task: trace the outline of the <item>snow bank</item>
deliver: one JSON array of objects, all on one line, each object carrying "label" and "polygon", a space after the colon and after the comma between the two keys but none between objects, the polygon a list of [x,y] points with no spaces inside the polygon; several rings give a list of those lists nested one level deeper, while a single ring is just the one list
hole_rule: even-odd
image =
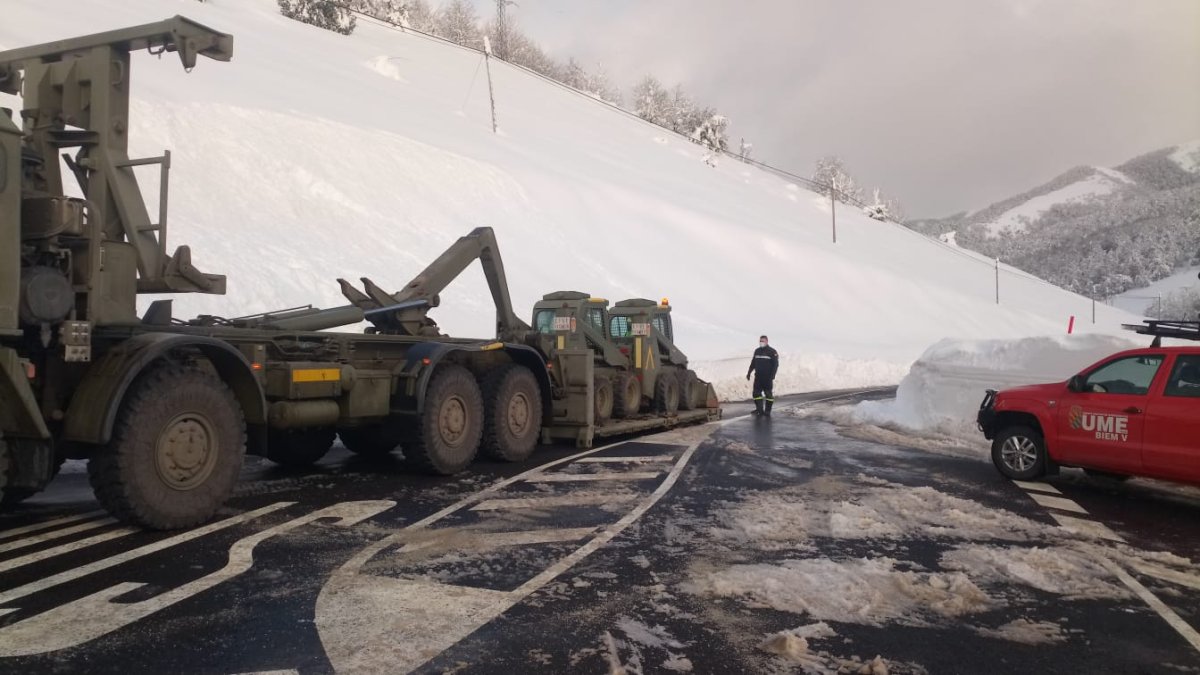
[{"label": "snow bank", "polygon": [[1027,338],[1018,340],[994,340],[972,341],[944,340],[933,345],[921,356],[901,382],[895,400],[863,402],[836,415],[838,421],[854,424],[868,424],[899,428],[910,431],[928,432],[974,441],[981,439],[975,424],[976,413],[986,390],[1066,380],[1087,366],[1112,353],[1145,344],[1129,338],[1101,335]]}]

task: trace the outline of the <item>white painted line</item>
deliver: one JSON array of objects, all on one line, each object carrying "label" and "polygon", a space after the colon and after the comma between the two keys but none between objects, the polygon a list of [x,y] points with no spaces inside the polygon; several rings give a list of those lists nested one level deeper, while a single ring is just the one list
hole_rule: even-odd
[{"label": "white painted line", "polygon": [[343,502],[317,510],[237,540],[230,547],[226,564],[220,569],[182,585],[140,601],[118,602],[119,598],[146,585],[138,582],[119,582],[88,595],[0,628],[0,657],[27,656],[76,647],[136,622],[175,604],[209,590],[250,570],[254,563],[254,550],[263,541],[321,519],[336,519],[335,526],[349,527],[392,507],[396,503],[388,500]]},{"label": "white painted line", "polygon": [[1099,522],[1062,515],[1051,511],[1050,515],[1065,529],[1083,535],[1115,542],[1126,542],[1123,538],[1105,525]]},{"label": "white painted line", "polygon": [[1131,561],[1131,565],[1137,572],[1165,581],[1190,588],[1200,590],[1200,578],[1196,575],[1171,569],[1163,566],[1137,561]]},{"label": "white painted line", "polygon": [[1062,494],[1059,490],[1053,486],[1042,482],[1030,482],[1015,480],[1011,481],[1022,489],[1057,494]]},{"label": "white painted line", "polygon": [[653,472],[613,472],[586,474],[574,474],[558,473],[546,474],[528,479],[528,482],[535,483],[568,482],[624,481],[631,481],[657,479],[663,474],[659,471]]},{"label": "white painted line", "polygon": [[677,458],[672,455],[658,455],[656,456],[641,456],[619,457],[589,457],[578,460],[577,463],[633,463],[656,462],[672,462]]},{"label": "white painted line", "polygon": [[1087,515],[1088,513],[1085,509],[1073,501],[1065,498],[1057,497],[1030,492],[1027,494],[1036,502],[1043,507],[1057,509]]},{"label": "white painted line", "polygon": [[1157,613],[1196,650],[1200,653],[1200,635],[1178,615],[1123,569],[1103,555],[1096,555],[1099,562],[1126,585],[1141,599]]},{"label": "white painted line", "polygon": [[[85,576],[171,547],[276,511],[295,504],[295,502],[278,502],[273,504],[223,520],[129,551],[68,570],[0,593],[0,605],[9,603],[14,600]],[[16,610],[10,609],[0,609],[0,616]]]},{"label": "white painted line", "polygon": [[86,513],[68,516],[48,521],[33,524],[5,531],[0,531],[0,539],[6,539],[21,535],[38,531],[74,522],[95,518],[104,515],[104,511],[95,511]]},{"label": "white painted line", "polygon": [[20,539],[4,544],[0,544],[0,553],[17,550],[44,543],[89,530],[116,524],[117,520],[110,518],[103,518],[93,521],[87,522],[73,526]]},{"label": "white painted line", "polygon": [[[480,551],[506,547],[572,541],[577,541],[595,533],[597,527],[586,527],[487,533],[472,532],[470,542],[454,541],[453,546],[455,552],[470,551]],[[397,555],[438,547],[440,541],[436,538],[405,545],[398,550]],[[464,532],[455,528],[450,530],[426,530],[426,532],[446,532],[451,535]]]},{"label": "white painted line", "polygon": [[612,494],[574,495],[560,496],[496,499],[488,500],[480,503],[470,509],[475,511],[521,509],[533,509],[612,504],[633,500],[641,495],[631,493],[616,493]]},{"label": "white painted line", "polygon": [[23,556],[0,562],[0,572],[4,572],[78,550],[101,543],[129,535],[140,530],[130,527],[113,530],[87,538]]}]

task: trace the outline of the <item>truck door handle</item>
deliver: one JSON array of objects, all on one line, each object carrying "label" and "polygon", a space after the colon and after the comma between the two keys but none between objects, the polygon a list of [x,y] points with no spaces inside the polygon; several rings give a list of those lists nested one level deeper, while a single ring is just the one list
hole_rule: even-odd
[{"label": "truck door handle", "polygon": [[1132,406],[1123,410],[1124,413],[1133,415],[1142,413],[1142,409]]}]

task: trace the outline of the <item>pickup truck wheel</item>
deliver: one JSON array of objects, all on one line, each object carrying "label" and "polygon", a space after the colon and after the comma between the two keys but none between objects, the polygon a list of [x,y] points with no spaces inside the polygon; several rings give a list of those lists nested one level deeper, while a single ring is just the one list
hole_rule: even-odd
[{"label": "pickup truck wheel", "polygon": [[397,425],[386,423],[381,424],[339,429],[338,434],[344,446],[353,453],[363,457],[379,458],[388,456],[400,445],[401,435]]},{"label": "pickup truck wheel", "polygon": [[594,385],[594,423],[599,424],[606,422],[612,418],[614,409],[613,384],[608,378],[596,378]]},{"label": "pickup truck wheel", "polygon": [[656,382],[654,404],[655,410],[660,413],[673,414],[679,410],[680,391],[678,378],[671,371],[660,371]]},{"label": "pickup truck wheel", "polygon": [[1016,480],[1027,480],[1043,476],[1046,470],[1047,456],[1044,439],[1037,430],[1024,426],[1011,426],[1001,430],[992,444],[992,457],[995,467],[1006,477]]},{"label": "pickup truck wheel", "polygon": [[487,456],[501,461],[516,462],[524,461],[534,452],[540,436],[543,416],[541,391],[533,374],[526,368],[515,365],[508,365],[493,372],[485,379],[482,387],[484,402],[484,427],[482,449]]},{"label": "pickup truck wheel", "polygon": [[614,378],[613,416],[617,418],[627,418],[635,416],[639,411],[642,399],[642,383],[632,373],[623,373]]},{"label": "pickup truck wheel", "polygon": [[272,428],[268,433],[267,458],[280,466],[291,469],[307,468],[319,461],[331,448],[337,435],[333,428],[316,428],[311,429],[277,430]]},{"label": "pickup truck wheel", "polygon": [[239,476],[246,448],[245,417],[229,387],[214,375],[198,367],[167,363],[152,367],[135,381],[119,410],[111,442],[93,455],[88,464],[89,478],[99,503],[117,519],[153,529],[187,528],[209,520],[230,495]]},{"label": "pickup truck wheel", "polygon": [[475,379],[467,369],[456,365],[443,365],[435,374],[426,391],[424,410],[418,421],[408,431],[403,443],[405,458],[418,469],[431,474],[450,475],[460,472],[470,465],[479,450],[483,427],[484,415],[481,391]]},{"label": "pickup truck wheel", "polygon": [[698,378],[694,371],[688,370],[682,370],[679,375],[679,410],[691,410],[695,408],[696,394],[697,384]]}]

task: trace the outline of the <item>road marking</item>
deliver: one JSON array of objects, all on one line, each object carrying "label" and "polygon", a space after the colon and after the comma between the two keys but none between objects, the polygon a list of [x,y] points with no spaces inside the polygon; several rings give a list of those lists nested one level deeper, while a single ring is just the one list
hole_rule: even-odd
[{"label": "road marking", "polygon": [[438,583],[429,579],[408,579],[376,576],[362,572],[362,567],[379,553],[413,535],[412,530],[421,529],[520,480],[535,481],[549,468],[607,449],[587,451],[534,469],[499,483],[363,549],[333,573],[318,597],[314,620],[328,659],[336,672],[361,672],[387,662],[389,671],[399,673],[411,671],[446,650],[612,540],[657,503],[673,487],[704,438],[688,446],[656,489],[620,520],[604,528],[582,546],[513,591],[508,592]]},{"label": "road marking", "polygon": [[670,455],[658,455],[656,456],[641,456],[619,457],[588,457],[580,459],[577,463],[633,463],[656,462],[673,462],[676,456]]},{"label": "road marking", "polygon": [[227,564],[221,569],[178,587],[139,602],[116,602],[118,598],[147,585],[139,582],[122,582],[15,623],[0,628],[0,657],[26,656],[70,648],[94,640],[245,573],[253,566],[253,550],[263,541],[321,519],[336,518],[336,526],[349,527],[395,506],[395,502],[388,500],[339,503],[304,515],[238,540],[230,546]]},{"label": "road marking", "polygon": [[1047,508],[1052,508],[1087,515],[1088,513],[1085,509],[1073,501],[1065,498],[1044,495],[1033,492],[1028,492],[1029,496],[1040,505]]},{"label": "road marking", "polygon": [[4,544],[0,544],[0,553],[16,550],[44,543],[96,528],[117,524],[117,520],[110,518],[104,518],[53,531],[20,539]]},{"label": "road marking", "polygon": [[5,531],[0,532],[0,539],[6,539],[21,535],[38,531],[74,522],[98,517],[104,515],[104,511],[95,511],[86,513],[64,517],[52,520],[33,524]]},{"label": "road marking", "polygon": [[[422,532],[430,534],[430,538],[405,545],[398,550],[397,554],[413,553],[429,549],[445,547],[448,542],[455,552],[470,551],[482,551],[504,547],[573,541],[579,540],[595,533],[597,527],[586,527],[487,533],[481,533],[476,530],[461,528],[427,529]],[[464,542],[463,537],[470,537]]]},{"label": "road marking", "polygon": [[1097,553],[1097,558],[1101,564],[1119,579],[1150,607],[1198,651],[1200,651],[1200,635],[1178,615],[1123,569],[1106,557]]},{"label": "road marking", "polygon": [[659,478],[662,474],[661,470],[652,472],[614,472],[583,474],[576,474],[558,473],[548,474],[528,479],[528,482],[535,483],[570,482],[587,482],[616,480],[621,481],[649,480]]},{"label": "road marking", "polygon": [[[279,502],[220,521],[129,551],[68,570],[0,593],[0,605],[6,604],[12,601],[26,596],[82,577],[171,547],[276,511],[295,504],[295,502]],[[16,611],[15,609],[0,609],[0,616]]]},{"label": "road marking", "polygon": [[1200,577],[1158,565],[1141,562],[1130,562],[1131,565],[1137,572],[1165,581],[1197,590],[1200,590]]},{"label": "road marking", "polygon": [[536,497],[487,500],[476,505],[470,510],[477,511],[515,509],[533,509],[613,504],[636,499],[639,495],[631,493],[618,493],[614,494],[576,495],[545,497]]},{"label": "road marking", "polygon": [[1095,538],[1124,543],[1124,539],[1102,523],[1059,514],[1054,512],[1049,513],[1058,522],[1061,527],[1069,531]]},{"label": "road marking", "polygon": [[1055,494],[1062,494],[1059,490],[1050,484],[1039,482],[1029,482],[1016,480],[1012,480],[1013,483],[1026,490],[1030,490],[1050,493]]},{"label": "road marking", "polygon": [[0,562],[0,572],[4,572],[101,543],[129,535],[140,530],[136,528],[128,527],[113,530],[76,541],[2,562]]}]

